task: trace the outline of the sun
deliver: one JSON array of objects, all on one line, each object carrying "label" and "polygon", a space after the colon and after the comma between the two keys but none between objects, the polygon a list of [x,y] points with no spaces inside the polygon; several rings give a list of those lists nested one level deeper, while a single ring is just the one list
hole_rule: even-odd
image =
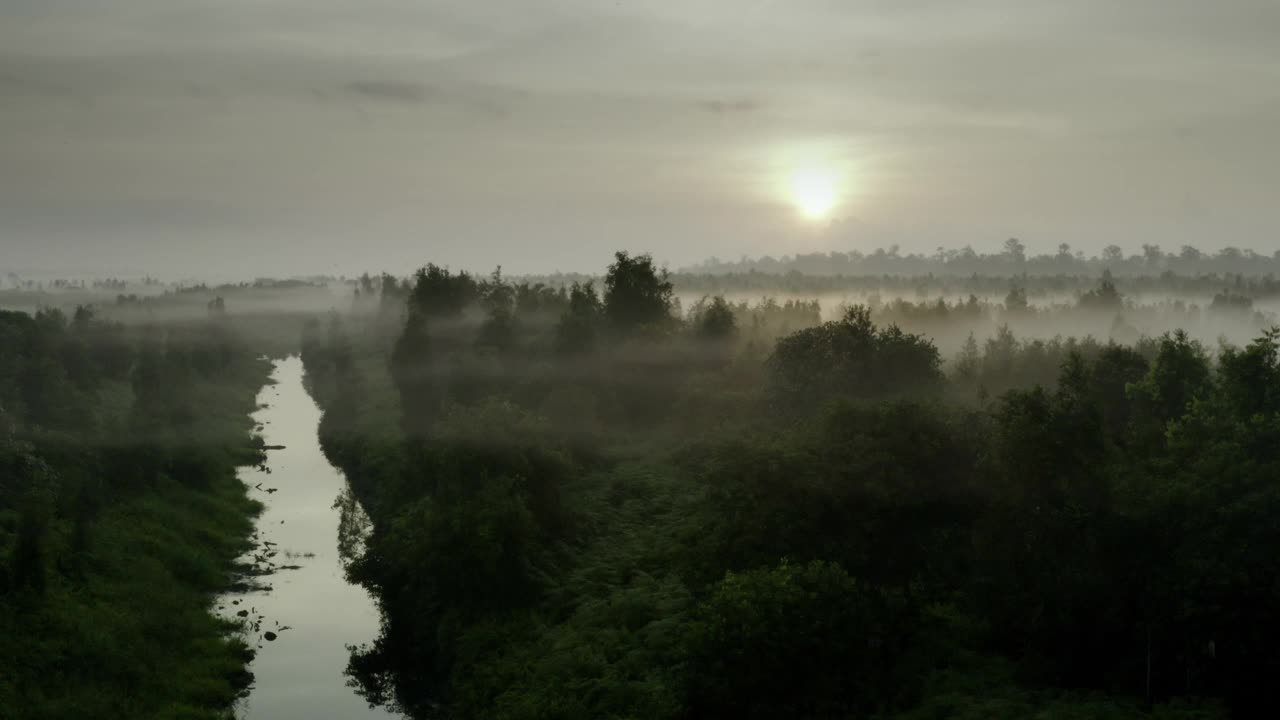
[{"label": "sun", "polygon": [[817,229],[824,228],[850,210],[849,205],[862,202],[862,189],[869,149],[861,145],[856,138],[836,137],[804,139],[790,139],[756,146],[760,197],[779,210],[790,209],[796,221]]},{"label": "sun", "polygon": [[826,219],[835,207],[839,198],[840,184],[838,176],[831,170],[811,168],[793,171],[787,178],[787,187],[790,199],[800,214],[808,220],[816,221]]}]

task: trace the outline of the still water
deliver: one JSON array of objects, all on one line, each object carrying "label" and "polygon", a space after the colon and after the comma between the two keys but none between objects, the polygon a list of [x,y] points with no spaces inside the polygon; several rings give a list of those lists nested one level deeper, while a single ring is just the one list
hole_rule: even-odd
[{"label": "still water", "polygon": [[300,359],[293,357],[276,363],[272,376],[274,384],[265,386],[258,399],[260,409],[254,415],[267,446],[284,446],[268,450],[265,466],[241,468],[240,477],[266,506],[258,521],[257,548],[243,559],[268,574],[246,579],[264,587],[219,598],[220,613],[247,621],[244,637],[258,653],[249,668],[256,676],[251,690],[235,709],[238,718],[399,718],[383,708],[373,708],[348,685],[344,673],[350,654],[346,646],[370,643],[378,635],[380,619],[374,602],[363,589],[345,581],[338,546],[341,513],[334,502],[346,487],[346,478],[323,457],[317,433],[321,412],[303,387],[303,368]]}]

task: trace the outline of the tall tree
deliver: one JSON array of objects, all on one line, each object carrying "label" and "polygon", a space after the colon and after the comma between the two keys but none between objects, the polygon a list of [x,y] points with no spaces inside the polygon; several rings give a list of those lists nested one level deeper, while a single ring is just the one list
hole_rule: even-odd
[{"label": "tall tree", "polygon": [[396,342],[390,358],[390,371],[400,396],[403,429],[407,434],[416,435],[425,433],[438,413],[440,402],[432,359],[431,349],[432,345],[427,317],[415,306],[410,309],[401,334]]},{"label": "tall tree", "polygon": [[557,352],[564,354],[578,354],[588,352],[596,348],[600,328],[603,318],[603,306],[593,284],[589,282],[580,284],[575,282],[570,289],[568,307],[562,315],[556,327],[556,335],[555,344]]},{"label": "tall tree", "polygon": [[609,267],[605,280],[604,306],[605,316],[611,327],[619,333],[628,334],[644,329],[660,329],[670,322],[673,305],[673,286],[665,269],[658,270],[651,256],[647,254],[632,256],[623,250],[615,253],[615,261]]}]

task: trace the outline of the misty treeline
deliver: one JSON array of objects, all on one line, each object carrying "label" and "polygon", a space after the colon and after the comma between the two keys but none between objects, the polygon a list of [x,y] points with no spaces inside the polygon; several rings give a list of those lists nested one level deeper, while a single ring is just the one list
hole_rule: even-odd
[{"label": "misty treeline", "polygon": [[979,253],[969,246],[958,249],[939,248],[933,253],[903,253],[897,245],[868,252],[860,250],[800,253],[778,257],[742,258],[736,261],[711,258],[690,268],[686,272],[711,274],[758,272],[773,274],[795,272],[807,275],[875,275],[884,274],[904,276],[935,274],[970,275],[1097,275],[1106,269],[1117,275],[1159,275],[1166,272],[1183,275],[1259,275],[1280,273],[1280,251],[1269,255],[1256,253],[1253,249],[1226,246],[1216,251],[1206,251],[1189,245],[1167,251],[1155,244],[1142,244],[1140,253],[1127,254],[1120,246],[1110,245],[1094,255],[1087,255],[1065,243],[1059,244],[1055,252],[1030,256],[1023,241],[1010,237],[996,253]]},{"label": "misty treeline", "polygon": [[[224,283],[219,284],[170,282],[145,277],[139,280],[112,279],[87,281],[83,279],[24,280],[9,287],[0,286],[0,308],[32,314],[47,309],[60,309],[70,314],[78,307],[90,307],[101,318],[133,325],[200,322],[213,314],[236,314],[235,324],[242,329],[246,321],[256,317],[265,326],[276,326],[279,321],[293,322],[284,315],[324,312],[350,293],[340,280],[331,278],[260,279],[250,282]],[[250,339],[258,350],[264,349],[257,343],[267,338],[256,336]],[[287,346],[296,352],[297,340],[292,337]]]},{"label": "misty treeline", "polygon": [[[672,273],[671,278],[678,295],[722,294],[728,297],[758,297],[765,295],[792,297],[856,298],[861,302],[902,299],[918,302],[965,299],[972,294],[981,300],[999,301],[1014,289],[1020,290],[1031,304],[1042,307],[1074,302],[1097,287],[1101,277],[1111,272],[1105,268],[1098,273],[1067,275],[1013,275],[977,273],[969,275],[926,274],[922,275],[812,275],[791,271],[783,273],[746,272],[742,273]],[[1219,274],[1181,275],[1166,271],[1157,275],[1112,275],[1112,281],[1120,292],[1132,301],[1151,303],[1177,299],[1188,305],[1209,305],[1218,295],[1253,303],[1273,301],[1280,296],[1280,278],[1270,274]],[[584,276],[556,275],[531,278],[544,284],[557,285],[590,279]]]},{"label": "misty treeline", "polygon": [[[839,317],[852,305],[864,305],[878,325],[893,325],[931,338],[949,362],[959,361],[958,352],[972,353],[973,342],[1009,343],[1014,334],[1033,351],[1076,342],[1148,343],[1163,333],[1179,329],[1207,344],[1247,342],[1277,321],[1274,312],[1256,307],[1247,281],[1240,279],[1240,290],[1226,288],[1206,298],[1176,294],[1145,300],[1122,291],[1122,281],[1105,270],[1098,278],[1080,278],[1082,289],[1050,301],[1034,302],[1024,283],[1028,277],[1001,278],[991,286],[1002,289],[997,297],[981,297],[973,293],[923,299],[905,287],[906,297],[885,290],[850,296],[818,291],[820,298],[804,294],[804,283],[763,285],[759,295],[740,291],[718,295],[684,295],[689,308],[683,307],[677,273],[664,276],[673,289],[669,313],[695,325],[711,302],[732,313],[738,341],[749,349],[762,349],[781,336]],[[573,286],[594,288],[595,280],[585,275],[567,284],[556,284],[555,278],[502,279],[512,297],[512,313],[542,326],[555,321],[569,306]],[[397,317],[416,281],[385,274],[375,278],[367,274],[352,282],[354,312],[363,313],[378,309],[384,318]],[[478,309],[487,281],[461,273],[460,304]],[[430,272],[447,272],[435,266]]]},{"label": "misty treeline", "polygon": [[0,311],[0,714],[7,718],[221,718],[247,681],[248,647],[230,636],[232,625],[209,614],[210,596],[226,587],[232,560],[244,549],[257,507],[234,474],[237,464],[260,462],[261,452],[250,436],[255,396],[270,367],[226,323],[213,319],[194,323],[128,326],[98,318],[84,306],[69,315],[54,309],[32,314]]},{"label": "misty treeline", "polygon": [[[1022,340],[1005,327],[989,338],[969,340],[948,363],[932,341],[853,305],[826,323],[806,302],[760,310],[711,297],[678,314],[670,277],[645,257],[619,253],[601,283],[550,289],[426,267],[407,282],[370,279],[354,309],[308,325],[302,344],[310,388],[324,409],[320,439],[368,511],[369,525],[348,576],[374,592],[386,617],[379,640],[353,652],[349,671],[372,702],[391,702],[419,717],[556,718],[1199,718],[1271,716],[1271,680],[1280,669],[1280,522],[1280,335],[1264,329],[1249,343],[1207,346],[1180,331],[1123,343],[1090,339]],[[1121,302],[1104,281],[1085,304]]]}]

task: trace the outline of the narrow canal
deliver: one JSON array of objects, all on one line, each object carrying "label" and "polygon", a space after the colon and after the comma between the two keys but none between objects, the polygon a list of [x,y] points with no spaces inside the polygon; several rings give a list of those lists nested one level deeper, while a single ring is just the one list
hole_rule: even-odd
[{"label": "narrow canal", "polygon": [[256,676],[248,695],[236,707],[237,718],[282,718],[335,719],[400,717],[383,708],[373,708],[349,686],[344,672],[350,655],[347,646],[369,643],[379,634],[379,615],[374,602],[363,589],[345,581],[339,548],[340,511],[334,502],[347,487],[343,474],[328,463],[321,450],[317,433],[321,412],[303,386],[303,365],[297,356],[276,363],[272,377],[276,384],[265,386],[258,399],[260,409],[253,415],[269,448],[264,466],[241,468],[241,478],[266,506],[257,524],[257,547],[243,559],[262,574],[245,578],[249,586],[218,599],[219,613],[245,621],[244,637],[258,653],[249,668]]}]

